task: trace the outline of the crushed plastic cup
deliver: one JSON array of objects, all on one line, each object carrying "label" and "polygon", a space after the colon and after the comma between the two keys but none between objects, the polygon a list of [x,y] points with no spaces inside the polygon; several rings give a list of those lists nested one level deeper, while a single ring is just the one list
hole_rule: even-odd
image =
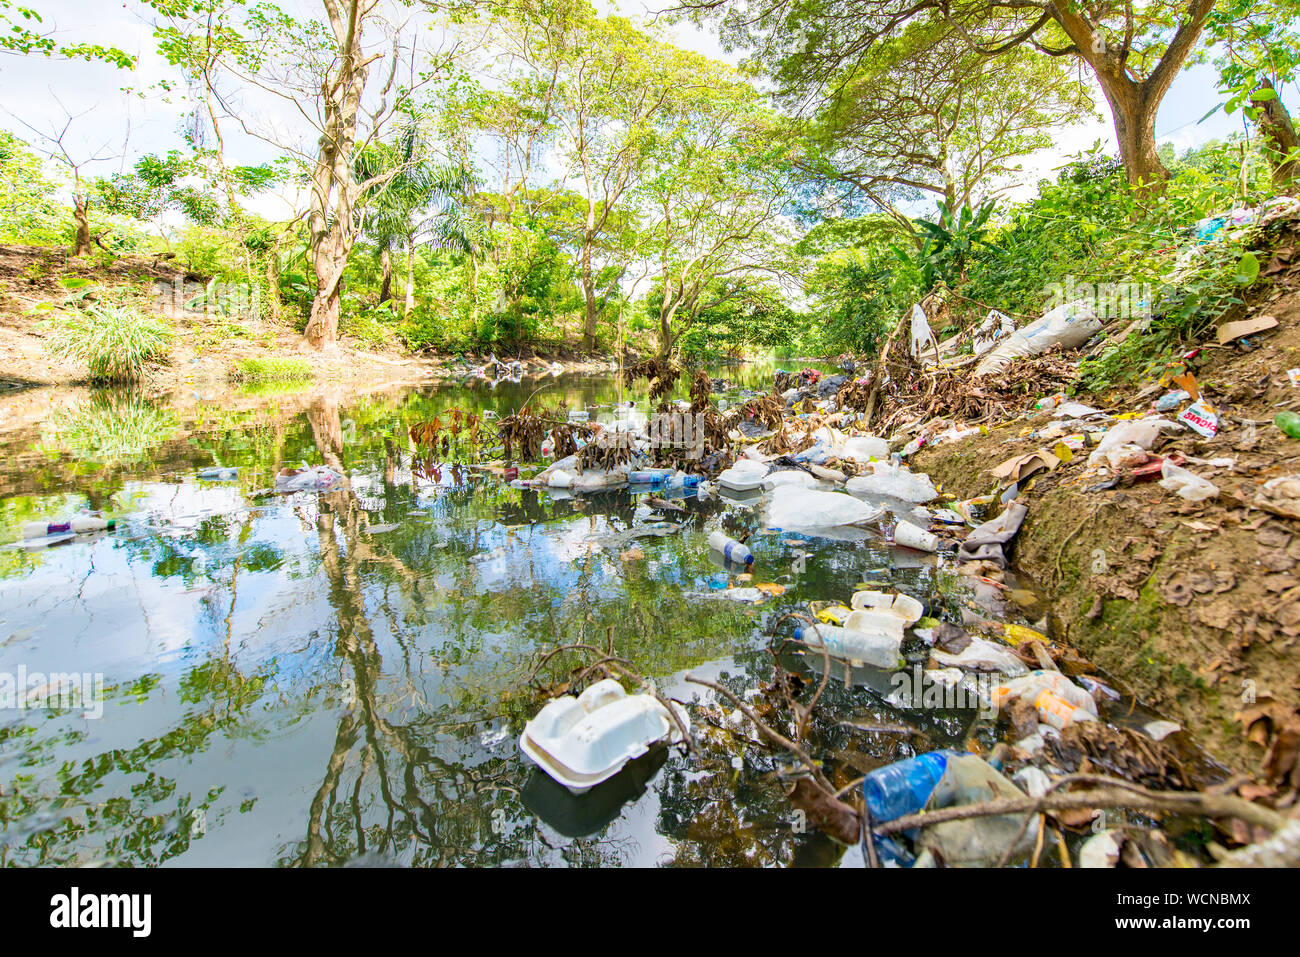
[{"label": "crushed plastic cup", "polygon": [[936,552],[938,547],[938,539],[935,535],[908,522],[899,522],[894,531],[893,540],[894,544],[930,553]]}]

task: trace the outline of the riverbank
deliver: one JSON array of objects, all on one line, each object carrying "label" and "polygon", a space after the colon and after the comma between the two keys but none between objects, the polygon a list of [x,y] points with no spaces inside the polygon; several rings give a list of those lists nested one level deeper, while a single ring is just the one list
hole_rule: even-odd
[{"label": "riverbank", "polygon": [[[75,386],[83,383],[88,372],[82,363],[57,359],[50,353],[44,321],[72,296],[95,295],[101,289],[130,298],[166,319],[177,333],[164,361],[148,364],[141,390],[154,396],[179,389],[235,381],[257,377],[258,366],[279,366],[278,377],[285,378],[284,368],[299,370],[296,377],[351,387],[459,378],[489,361],[489,355],[414,354],[392,345],[376,349],[344,334],[335,348],[320,352],[307,346],[301,334],[290,323],[225,315],[195,303],[204,290],[188,273],[154,257],[135,256],[71,259],[64,250],[32,246],[0,245],[0,395],[46,386]],[[582,355],[575,347],[564,346],[552,354],[500,355],[503,361],[517,362],[522,375],[609,371],[611,357]]]},{"label": "riverbank", "polygon": [[[1300,737],[1300,580],[1300,511],[1287,516],[1261,507],[1261,487],[1270,480],[1300,473],[1300,444],[1271,423],[1279,410],[1300,408],[1300,390],[1287,372],[1300,364],[1300,266],[1292,263],[1297,233],[1293,223],[1273,254],[1270,281],[1255,288],[1234,316],[1275,318],[1277,327],[1235,342],[1204,341],[1190,364],[1201,392],[1218,414],[1218,433],[1208,438],[1189,429],[1165,430],[1150,451],[1152,456],[1184,456],[1186,468],[1216,485],[1219,495],[1194,503],[1160,487],[1158,473],[1144,477],[1123,469],[1113,485],[1086,469],[1087,450],[1020,485],[1019,498],[1029,510],[1013,551],[1014,562],[1050,603],[1052,632],[1187,730],[1213,755],[1239,772],[1260,773],[1276,785],[1294,774]],[[919,451],[910,462],[961,499],[1000,490],[991,469],[1015,457],[1054,447],[1055,440],[1042,438],[1054,419],[1051,409],[989,427],[986,434]],[[1146,413],[1167,389],[1144,383],[1103,395],[1074,397],[1113,414]]]}]

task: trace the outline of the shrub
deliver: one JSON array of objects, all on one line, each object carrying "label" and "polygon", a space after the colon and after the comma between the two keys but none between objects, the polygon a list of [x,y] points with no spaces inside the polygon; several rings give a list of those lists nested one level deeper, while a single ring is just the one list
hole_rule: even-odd
[{"label": "shrub", "polygon": [[81,308],[58,312],[49,322],[52,332],[48,346],[56,356],[86,361],[90,380],[97,383],[136,383],[142,378],[146,363],[162,358],[175,335],[174,330],[159,317],[130,304],[106,302],[88,302]]},{"label": "shrub", "polygon": [[314,373],[310,362],[303,359],[280,357],[268,357],[264,358],[249,358],[240,361],[232,374],[232,378],[247,382],[301,379],[311,379]]}]

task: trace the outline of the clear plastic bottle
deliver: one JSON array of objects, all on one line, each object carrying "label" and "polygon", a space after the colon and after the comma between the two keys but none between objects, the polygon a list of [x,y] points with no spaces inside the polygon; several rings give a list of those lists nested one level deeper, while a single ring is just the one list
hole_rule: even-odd
[{"label": "clear plastic bottle", "polygon": [[896,633],[884,630],[870,631],[825,624],[817,624],[812,626],[796,628],[795,637],[814,649],[820,649],[824,646],[828,654],[837,658],[882,669],[892,669],[898,667],[901,638],[901,629]]}]

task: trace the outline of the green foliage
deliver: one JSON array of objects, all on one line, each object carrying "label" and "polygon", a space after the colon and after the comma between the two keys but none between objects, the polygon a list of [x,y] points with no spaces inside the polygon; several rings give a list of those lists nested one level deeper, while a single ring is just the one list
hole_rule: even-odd
[{"label": "green foliage", "polygon": [[85,304],[84,308],[59,311],[49,320],[50,334],[47,346],[56,356],[84,361],[87,365],[90,381],[98,383],[134,383],[141,380],[147,363],[163,357],[174,336],[174,330],[159,317],[133,304],[99,301]]},{"label": "green foliage", "polygon": [[308,360],[290,357],[269,356],[247,358],[239,361],[232,373],[232,378],[246,382],[255,382],[311,379],[314,374],[313,366]]},{"label": "green foliage", "polygon": [[922,232],[923,240],[919,250],[909,251],[896,244],[890,247],[903,265],[919,274],[922,284],[928,289],[939,281],[951,288],[958,288],[965,282],[967,262],[973,251],[983,241],[987,231],[986,224],[995,207],[993,203],[986,203],[976,212],[967,204],[958,211],[952,210],[941,200],[937,205],[941,214],[938,223],[919,218],[913,224]]},{"label": "green foliage", "polygon": [[0,130],[0,241],[39,241],[52,242],[61,231],[65,216],[55,197],[56,185],[46,177],[41,160],[17,137]]},{"label": "green foliage", "polygon": [[176,434],[180,424],[175,410],[165,405],[155,405],[130,392],[119,393],[105,390],[94,394],[93,398],[69,408],[56,409],[42,424],[42,448],[54,454],[67,453],[78,459],[105,465],[141,462],[150,451]]}]

